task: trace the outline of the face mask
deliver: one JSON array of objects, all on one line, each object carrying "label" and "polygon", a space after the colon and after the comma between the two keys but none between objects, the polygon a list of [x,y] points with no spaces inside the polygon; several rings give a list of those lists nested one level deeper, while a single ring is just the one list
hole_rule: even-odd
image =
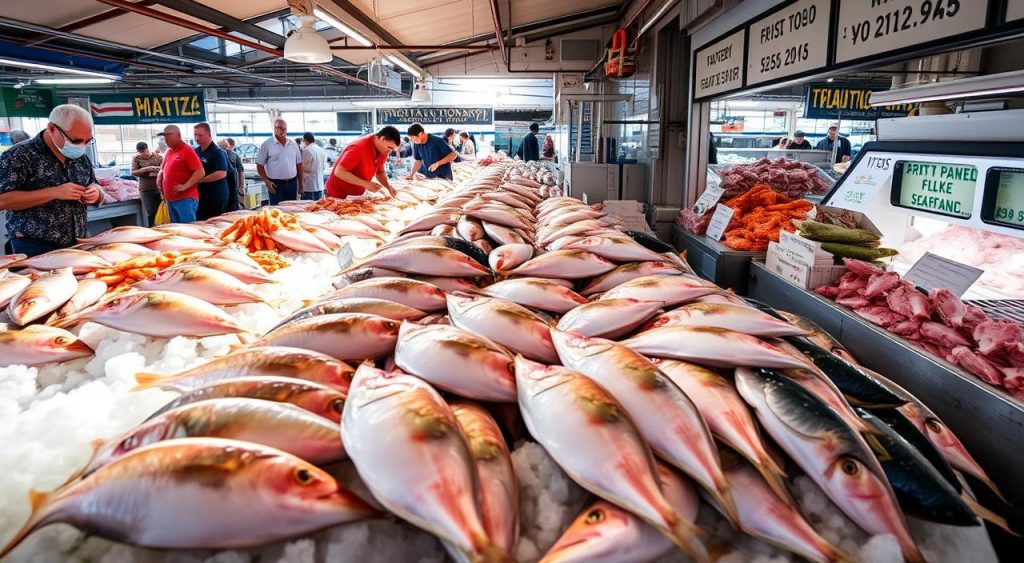
[{"label": "face mask", "polygon": [[64,146],[58,147],[58,151],[64,156],[69,159],[75,159],[84,155],[87,149],[86,145],[77,145],[73,144],[65,137],[61,134],[65,141]]}]

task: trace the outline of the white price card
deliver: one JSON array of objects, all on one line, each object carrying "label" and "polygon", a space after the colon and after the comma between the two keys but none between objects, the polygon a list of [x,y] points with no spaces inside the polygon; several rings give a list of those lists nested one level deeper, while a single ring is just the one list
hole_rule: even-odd
[{"label": "white price card", "polygon": [[708,226],[706,233],[707,237],[717,241],[720,241],[734,213],[733,209],[723,204],[718,204]]},{"label": "white price card", "polygon": [[935,40],[951,39],[958,35],[983,29],[988,15],[989,2],[970,0],[839,0],[835,63],[841,63],[912,47]]},{"label": "white price card", "polygon": [[717,204],[724,193],[724,188],[708,186],[695,203],[692,209],[696,215],[703,216],[706,212]]},{"label": "white price card", "polygon": [[698,50],[695,55],[695,75],[694,98],[701,98],[741,88],[744,82],[744,68],[743,64],[745,35],[745,30],[740,30],[725,38]]},{"label": "white price card", "polygon": [[967,290],[982,274],[983,270],[957,262],[926,252],[903,277],[917,286],[930,291],[939,288],[945,288],[959,297],[963,295]]},{"label": "white price card", "polygon": [[1006,9],[1006,16],[1005,21],[1008,22],[1024,19],[1024,0],[1007,0]]},{"label": "white price card", "polygon": [[750,25],[747,49],[747,86],[754,85],[822,68],[827,65],[829,28],[831,19],[831,0],[801,0]]}]

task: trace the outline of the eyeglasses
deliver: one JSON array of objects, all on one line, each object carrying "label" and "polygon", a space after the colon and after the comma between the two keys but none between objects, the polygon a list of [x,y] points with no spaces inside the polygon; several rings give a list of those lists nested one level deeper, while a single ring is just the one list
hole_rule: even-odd
[{"label": "eyeglasses", "polygon": [[88,139],[74,139],[69,136],[59,125],[53,124],[56,129],[61,132],[61,133],[68,142],[74,145],[94,145],[96,141],[95,136]]}]

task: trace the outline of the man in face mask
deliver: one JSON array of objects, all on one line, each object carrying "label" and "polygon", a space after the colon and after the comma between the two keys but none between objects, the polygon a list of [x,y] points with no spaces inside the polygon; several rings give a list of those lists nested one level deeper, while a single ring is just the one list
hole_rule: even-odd
[{"label": "man in face mask", "polygon": [[43,131],[30,140],[17,144],[0,155],[0,210],[7,210],[7,233],[14,252],[32,256],[76,244],[76,238],[88,237],[86,205],[93,205],[102,202],[102,192],[97,184],[92,163],[86,155],[89,145],[94,143],[92,117],[87,111],[76,105],[65,104],[55,107],[49,115],[49,122]]}]

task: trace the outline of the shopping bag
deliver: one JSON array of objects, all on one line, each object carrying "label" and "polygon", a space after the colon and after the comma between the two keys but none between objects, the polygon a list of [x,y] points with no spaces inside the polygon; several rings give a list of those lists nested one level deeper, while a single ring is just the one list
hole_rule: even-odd
[{"label": "shopping bag", "polygon": [[154,225],[160,225],[169,223],[170,219],[168,207],[166,201],[161,201],[155,216]]}]

